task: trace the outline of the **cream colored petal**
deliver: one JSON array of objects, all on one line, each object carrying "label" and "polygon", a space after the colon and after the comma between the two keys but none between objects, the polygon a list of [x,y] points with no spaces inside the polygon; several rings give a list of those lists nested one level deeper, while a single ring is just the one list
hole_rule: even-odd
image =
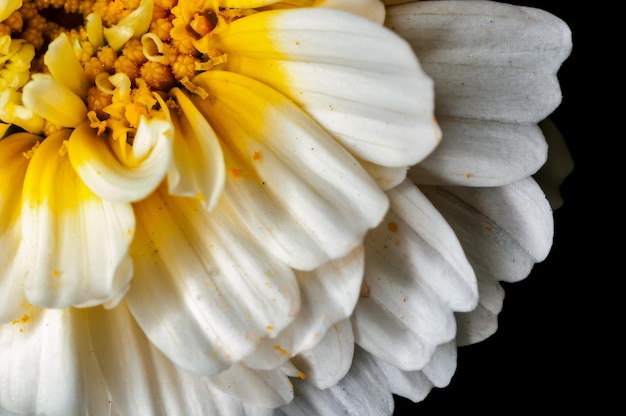
[{"label": "cream colored petal", "polygon": [[570,30],[562,20],[542,10],[488,1],[421,1],[387,8],[386,25],[408,40],[414,49],[426,73],[433,77],[436,85],[436,116],[478,119],[522,123],[537,123],[551,113],[561,101],[561,93],[556,75],[561,64],[571,51],[572,46]]},{"label": "cream colored petal", "polygon": [[[298,272],[297,277],[301,295],[301,307],[296,318],[275,338],[267,338],[262,341],[255,352],[244,361],[249,367],[260,369],[272,369],[306,350],[314,349],[326,334],[334,325],[350,316],[359,297],[362,279],[364,262],[364,249],[360,247],[344,258],[330,262],[310,272]],[[351,329],[350,330],[350,342],[352,342]],[[333,341],[331,336],[328,342]]]},{"label": "cream colored petal", "polygon": [[80,97],[65,85],[48,74],[34,74],[31,80],[23,87],[22,98],[25,107],[40,117],[48,120],[63,127],[76,127],[87,119],[87,107]]},{"label": "cream colored petal", "polygon": [[213,35],[201,48],[216,48],[225,52],[228,58],[224,68],[256,79],[282,92],[303,108],[355,156],[381,165],[397,167],[412,165],[427,156],[438,145],[439,130],[433,119],[433,83],[422,71],[409,46],[392,32],[366,19],[337,10],[321,8],[264,12],[235,21],[222,31]]},{"label": "cream colored petal", "polygon": [[294,268],[310,270],[329,260],[343,257],[359,245],[366,230],[377,225],[387,208],[388,201],[377,185],[354,159],[305,113],[282,94],[252,79],[224,71],[210,71],[196,77],[193,82],[209,93],[209,99],[192,98],[197,107],[216,131],[225,153],[227,172],[224,199],[245,224],[252,235],[274,255]]},{"label": "cream colored petal", "polygon": [[44,56],[44,62],[47,68],[54,79],[61,83],[79,97],[84,99],[90,86],[90,82],[82,66],[78,60],[73,47],[67,35],[62,33],[48,45],[48,48]]},{"label": "cream colored petal", "polygon": [[23,156],[40,140],[39,136],[26,133],[17,133],[0,140],[0,202],[0,264],[0,323],[5,323],[21,317],[25,312],[27,305],[23,287],[25,276],[25,270],[15,259],[20,248],[21,234],[20,214],[23,182],[29,160]]},{"label": "cream colored petal", "polygon": [[212,375],[241,360],[254,351],[264,337],[275,337],[295,318],[300,306],[298,286],[292,270],[264,253],[248,236],[247,232],[219,204],[210,214],[195,200],[184,198],[171,198],[162,187],[149,198],[135,205],[139,228],[130,250],[136,266],[132,287],[127,296],[127,302],[135,317],[152,342],[180,367],[195,373]]},{"label": "cream colored petal", "polygon": [[224,158],[218,139],[210,125],[184,93],[178,89],[174,89],[172,93],[178,103],[180,111],[171,113],[174,129],[173,161],[167,175],[169,191],[173,195],[197,198],[209,210],[214,208],[223,189],[225,180],[225,171]]},{"label": "cream colored petal", "polygon": [[46,138],[36,150],[29,164],[24,183],[21,219],[24,250],[18,260],[29,270],[25,284],[26,294],[30,302],[36,305],[48,307],[84,306],[115,301],[125,292],[132,273],[132,267],[126,253],[134,232],[134,216],[130,205],[100,199],[85,186],[72,168],[62,145],[69,136],[70,130],[61,130]]},{"label": "cream colored petal", "polygon": [[134,38],[138,38],[149,30],[153,14],[154,0],[141,0],[141,2],[135,10],[124,17],[115,25],[109,28],[104,28],[103,33],[106,40],[110,47],[117,51],[121,49],[127,41]]},{"label": "cream colored petal", "polygon": [[171,165],[173,148],[174,128],[170,121],[155,119],[148,121],[142,119],[133,140],[133,145],[128,151],[126,160],[119,160],[114,154],[109,144],[92,129],[89,122],[84,122],[76,128],[70,137],[67,146],[70,161],[73,167],[91,191],[105,200],[129,202],[141,200],[151,193],[162,181]]}]

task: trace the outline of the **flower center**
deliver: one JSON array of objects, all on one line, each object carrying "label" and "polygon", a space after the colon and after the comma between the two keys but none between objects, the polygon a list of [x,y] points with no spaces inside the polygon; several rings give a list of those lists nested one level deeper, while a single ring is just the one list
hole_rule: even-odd
[{"label": "flower center", "polygon": [[[82,115],[82,120],[89,120],[99,134],[111,134],[117,137],[129,137],[136,130],[142,117],[156,117],[163,105],[174,106],[167,93],[174,87],[184,88],[192,93],[205,96],[206,92],[194,85],[191,80],[195,75],[226,62],[227,56],[219,50],[198,50],[202,38],[208,36],[220,25],[255,12],[251,9],[226,9],[217,7],[217,2],[196,0],[36,0],[26,2],[11,12],[0,10],[0,16],[10,13],[0,24],[0,108],[0,120],[32,132],[47,136],[62,127],[75,127],[72,122],[62,123],[44,111],[33,110],[28,104],[26,95],[27,84],[42,74],[51,75],[54,81],[59,81],[70,89],[83,103],[57,96],[59,103],[70,105],[66,110]],[[39,94],[50,93],[43,90]]]}]

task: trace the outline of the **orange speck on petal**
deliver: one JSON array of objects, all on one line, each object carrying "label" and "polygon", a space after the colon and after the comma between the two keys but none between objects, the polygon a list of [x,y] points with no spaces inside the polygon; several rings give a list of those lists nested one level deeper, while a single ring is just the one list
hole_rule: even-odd
[{"label": "orange speck on petal", "polygon": [[284,348],[279,345],[275,345],[273,348],[280,353],[281,356],[287,355],[289,353]]},{"label": "orange speck on petal", "polygon": [[227,169],[228,172],[233,178],[238,179],[242,177],[243,177],[243,173],[242,169],[232,167]]},{"label": "orange speck on petal", "polygon": [[389,222],[387,226],[389,231],[394,232],[394,233],[398,231],[398,224],[394,222]]},{"label": "orange speck on petal", "polygon": [[484,227],[485,230],[489,232],[492,231],[492,230],[491,226],[487,225]]},{"label": "orange speck on petal", "polygon": [[263,156],[261,152],[259,151],[254,151],[252,155],[252,159],[255,161],[259,161],[261,160]]},{"label": "orange speck on petal", "polygon": [[470,173],[466,173],[466,175],[465,175],[467,179],[470,179],[472,175]]},{"label": "orange speck on petal", "polygon": [[266,325],[266,329],[270,331],[273,330],[273,326],[272,325],[268,325],[267,327]]},{"label": "orange speck on petal", "polygon": [[298,372],[298,376],[297,374],[298,378],[299,378],[303,380],[306,379],[306,375],[303,372],[299,371]]},{"label": "orange speck on petal", "polygon": [[60,273],[58,269],[57,271],[56,268],[53,272],[53,276],[55,277],[59,277]]}]

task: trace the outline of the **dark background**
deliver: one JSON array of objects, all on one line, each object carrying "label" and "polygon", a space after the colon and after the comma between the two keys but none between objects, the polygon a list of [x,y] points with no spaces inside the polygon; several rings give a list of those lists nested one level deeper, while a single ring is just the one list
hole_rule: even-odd
[{"label": "dark background", "polygon": [[617,315],[620,304],[612,297],[623,298],[621,286],[626,274],[623,267],[614,266],[623,256],[623,225],[618,215],[623,187],[611,186],[621,176],[624,134],[619,132],[619,124],[623,119],[623,89],[618,76],[625,35],[611,33],[623,30],[624,22],[612,27],[616,12],[606,2],[534,1],[518,0],[510,3],[541,8],[558,16],[568,24],[573,34],[573,51],[559,72],[563,96],[562,104],[551,116],[567,142],[575,164],[574,170],[561,187],[565,204],[555,212],[555,233],[553,249],[547,259],[536,266],[528,278],[515,284],[505,284],[506,295],[497,333],[481,343],[459,349],[457,371],[449,386],[443,389],[434,389],[424,401],[417,404],[398,397],[395,415],[451,414],[457,411],[487,414],[549,412],[603,415],[623,412],[624,404],[614,404],[622,397],[623,375],[621,361],[623,323],[609,324]]}]

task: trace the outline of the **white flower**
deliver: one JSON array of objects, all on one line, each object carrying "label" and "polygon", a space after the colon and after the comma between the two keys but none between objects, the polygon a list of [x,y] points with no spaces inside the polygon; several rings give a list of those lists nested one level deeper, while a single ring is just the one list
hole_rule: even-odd
[{"label": "white flower", "polygon": [[555,72],[570,51],[569,31],[563,23],[545,12],[487,2],[422,2],[388,8],[385,24],[410,43],[383,27],[384,7],[376,0],[276,1],[268,0],[142,0],[52,1],[0,2],[2,63],[0,91],[4,137],[0,141],[0,392],[0,414],[199,414],[391,414],[394,393],[416,400],[449,381],[455,367],[456,345],[484,338],[496,327],[482,312],[498,313],[498,280],[518,280],[547,255],[552,238],[552,213],[546,198],[531,177],[545,162],[547,147],[537,126],[561,101]]}]

